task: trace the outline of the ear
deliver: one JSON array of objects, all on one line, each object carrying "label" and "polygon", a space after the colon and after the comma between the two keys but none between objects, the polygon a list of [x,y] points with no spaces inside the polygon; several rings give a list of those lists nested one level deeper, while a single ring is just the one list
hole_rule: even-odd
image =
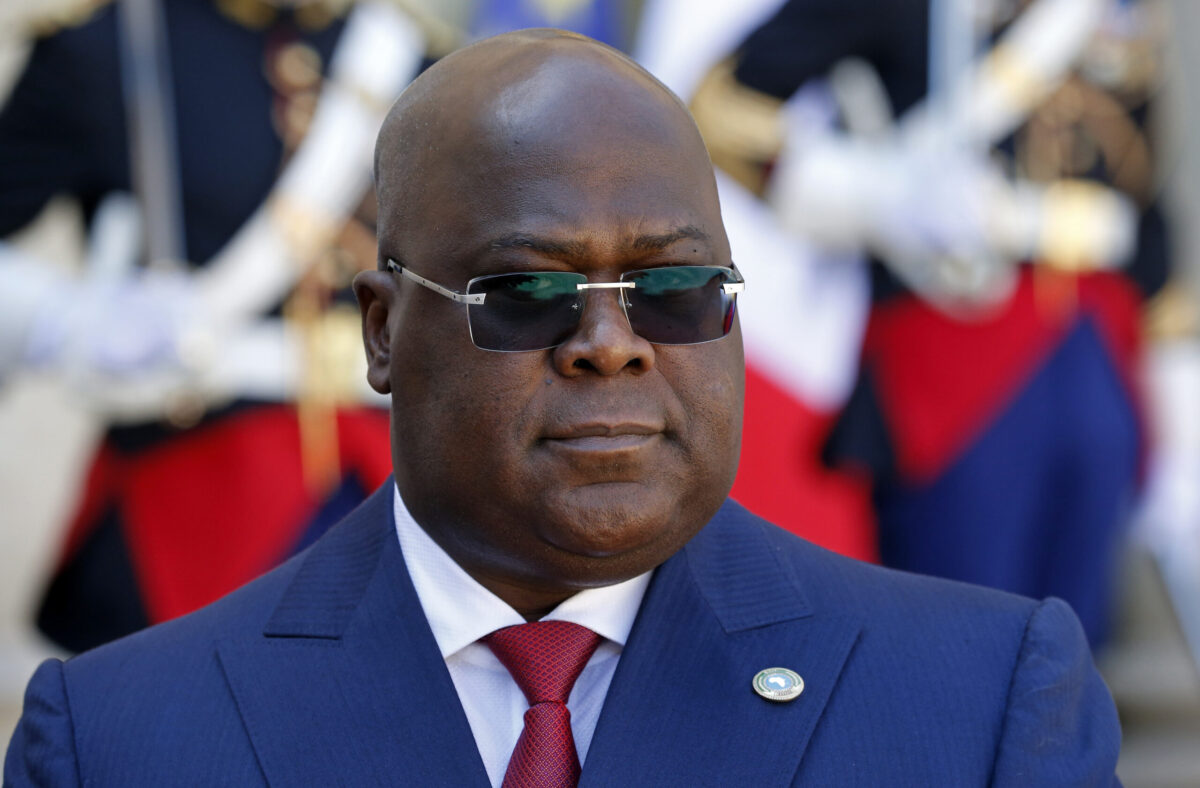
[{"label": "ear", "polygon": [[360,308],[362,319],[363,340],[368,364],[367,380],[372,389],[381,394],[391,393],[390,376],[390,352],[391,330],[389,319],[395,293],[395,278],[388,273],[377,270],[369,270],[358,273],[353,280],[353,289]]}]

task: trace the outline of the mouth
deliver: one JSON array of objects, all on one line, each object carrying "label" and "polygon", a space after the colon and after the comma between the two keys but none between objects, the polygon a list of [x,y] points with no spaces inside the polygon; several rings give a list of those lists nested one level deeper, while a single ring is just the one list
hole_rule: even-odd
[{"label": "mouth", "polygon": [[571,426],[550,431],[543,439],[547,444],[571,451],[582,452],[612,452],[633,450],[656,442],[662,435],[663,427],[649,422],[622,422],[602,423],[598,422]]}]

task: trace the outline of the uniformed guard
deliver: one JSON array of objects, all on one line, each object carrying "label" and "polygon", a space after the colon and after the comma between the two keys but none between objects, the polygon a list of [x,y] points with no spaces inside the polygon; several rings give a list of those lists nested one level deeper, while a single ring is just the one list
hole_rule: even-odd
[{"label": "uniformed guard", "polygon": [[432,53],[449,45],[446,35],[386,0],[286,2],[258,0],[121,0],[80,4],[81,14],[40,39],[0,116],[0,236],[29,223],[52,196],[65,192],[81,202],[92,227],[88,269],[76,277],[5,247],[0,266],[0,377],[29,367],[61,375],[86,403],[112,423],[87,473],[61,558],[38,617],[42,630],[67,648],[82,649],[205,604],[308,544],[386,476],[390,465],[386,413],[362,383],[357,311],[336,295],[358,269],[375,266],[370,176],[371,143],[386,108]]},{"label": "uniformed guard", "polygon": [[[1141,129],[1155,77],[1152,18],[1144,4],[1095,0],[1033,0],[1004,17],[1000,4],[905,0],[831,3],[789,0],[706,79],[692,103],[717,163],[771,200],[782,220],[811,242],[872,252],[874,305],[864,341],[860,380],[827,450],[833,463],[871,469],[883,561],[893,566],[997,586],[1032,596],[1058,595],[1072,602],[1094,644],[1103,640],[1115,556],[1137,484],[1142,435],[1135,399],[1140,299],[1160,287],[1167,270],[1166,231],[1153,185],[1153,150]],[[838,125],[817,126],[783,102],[821,82],[839,109]]]}]

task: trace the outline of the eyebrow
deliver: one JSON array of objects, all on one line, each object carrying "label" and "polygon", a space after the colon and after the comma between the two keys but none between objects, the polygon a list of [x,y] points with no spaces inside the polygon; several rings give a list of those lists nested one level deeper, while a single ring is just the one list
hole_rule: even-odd
[{"label": "eyebrow", "polygon": [[500,251],[517,248],[528,249],[546,256],[557,257],[584,256],[584,244],[577,241],[557,241],[540,237],[521,234],[514,234],[493,240],[488,244],[488,248],[493,251]]},{"label": "eyebrow", "polygon": [[[492,240],[487,247],[493,251],[501,251],[515,248],[528,249],[550,257],[581,257],[587,254],[586,244],[578,241],[559,241],[541,237],[518,233]],[[632,247],[638,251],[647,252],[661,251],[681,240],[692,239],[706,242],[710,241],[710,236],[695,225],[687,225],[663,234],[637,236],[632,243]]]},{"label": "eyebrow", "polygon": [[693,225],[686,225],[666,234],[640,236],[634,240],[633,248],[643,251],[660,251],[681,240],[691,239],[706,242],[710,242],[710,236],[699,228]]}]

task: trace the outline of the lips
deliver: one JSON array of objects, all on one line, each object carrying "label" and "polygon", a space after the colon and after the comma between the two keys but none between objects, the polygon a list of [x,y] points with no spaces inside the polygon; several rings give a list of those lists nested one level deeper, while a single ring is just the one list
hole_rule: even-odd
[{"label": "lips", "polygon": [[634,449],[654,442],[663,433],[663,425],[645,421],[614,421],[610,422],[594,422],[569,426],[550,430],[544,438],[546,442],[566,449],[591,452],[620,451]]}]

